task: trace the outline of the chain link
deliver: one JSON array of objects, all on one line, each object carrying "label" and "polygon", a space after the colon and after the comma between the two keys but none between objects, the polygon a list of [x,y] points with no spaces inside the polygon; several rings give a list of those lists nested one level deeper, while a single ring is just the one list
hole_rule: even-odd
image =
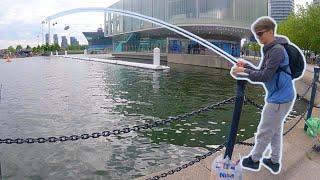
[{"label": "chain link", "polygon": [[316,82],[314,78],[313,80],[308,87],[305,92],[306,93],[304,93],[300,96],[299,94],[298,96],[298,100],[297,98],[298,101],[304,98],[305,98],[305,97],[315,82]]},{"label": "chain link", "polygon": [[251,99],[247,97],[245,97],[246,102],[247,102],[252,105],[256,107],[257,109],[262,110],[263,109],[263,105],[261,105],[255,102]]},{"label": "chain link", "polygon": [[219,145],[219,147],[215,148],[207,153],[201,156],[196,156],[194,160],[189,161],[189,162],[175,168],[163,173],[146,179],[147,180],[157,180],[161,178],[164,178],[168,176],[181,171],[182,170],[194,165],[194,164],[198,163],[202,160],[203,160],[217,152],[222,150],[225,145],[223,144],[224,145]]},{"label": "chain link", "polygon": [[304,111],[304,112],[300,117],[295,124],[284,133],[283,134],[284,137],[286,135],[293,130],[296,126],[304,117],[307,111]]},{"label": "chain link", "polygon": [[104,137],[108,137],[112,135],[116,136],[122,134],[129,133],[133,131],[137,131],[149,129],[174,122],[180,120],[194,116],[199,114],[205,112],[215,109],[223,105],[230,104],[234,102],[234,97],[232,97],[222,101],[197,110],[190,113],[186,113],[182,115],[179,115],[175,117],[170,117],[166,119],[162,120],[160,120],[150,123],[146,123],[141,125],[137,125],[130,128],[126,127],[126,128],[112,130],[110,131],[97,132],[89,134],[85,133],[85,134],[78,135],[64,136],[54,137],[54,136],[46,138],[41,137],[39,138],[20,138],[12,139],[8,138],[4,139],[0,139],[0,144],[23,144],[44,143],[48,142],[50,143],[61,142],[70,141],[85,140],[91,138],[95,139],[97,138]]}]

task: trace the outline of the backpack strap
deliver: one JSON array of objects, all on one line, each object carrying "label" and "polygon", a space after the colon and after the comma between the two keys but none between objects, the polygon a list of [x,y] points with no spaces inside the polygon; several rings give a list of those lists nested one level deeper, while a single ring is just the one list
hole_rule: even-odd
[{"label": "backpack strap", "polygon": [[279,67],[276,72],[277,73],[282,72],[280,71],[284,72],[289,75],[292,76],[292,74],[287,71],[288,67],[291,67],[288,65],[284,65],[286,66]]}]

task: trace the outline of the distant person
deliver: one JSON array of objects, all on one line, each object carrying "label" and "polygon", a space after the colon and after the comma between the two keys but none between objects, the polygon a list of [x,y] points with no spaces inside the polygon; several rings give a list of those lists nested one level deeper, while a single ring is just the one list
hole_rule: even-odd
[{"label": "distant person", "polygon": [[[239,60],[235,67],[232,68],[232,75],[237,78],[241,77],[247,79],[256,84],[263,84],[264,88],[266,89],[265,104],[263,108],[260,121],[255,138],[255,144],[250,154],[241,161],[244,169],[255,171],[260,171],[260,162],[262,158],[262,165],[275,174],[279,173],[282,165],[281,161],[282,157],[282,137],[284,120],[292,108],[296,97],[296,93],[289,63],[289,56],[284,46],[289,44],[289,42],[287,38],[283,36],[276,36],[276,23],[271,17],[263,17],[256,20],[252,26],[252,31],[262,47],[263,57],[259,67],[254,69],[252,64],[242,60]],[[263,157],[265,151],[270,143],[271,145],[271,157]],[[300,58],[304,61],[303,54],[296,48]],[[237,73],[245,73],[248,75],[240,75]]]},{"label": "distant person", "polygon": [[315,63],[319,66],[320,66],[320,56],[318,54],[315,59]]}]

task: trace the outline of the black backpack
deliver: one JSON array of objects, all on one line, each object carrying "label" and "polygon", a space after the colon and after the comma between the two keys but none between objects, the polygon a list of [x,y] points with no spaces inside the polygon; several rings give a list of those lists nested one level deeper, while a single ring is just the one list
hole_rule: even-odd
[{"label": "black backpack", "polygon": [[298,77],[302,76],[302,74],[305,68],[305,60],[302,53],[294,46],[291,44],[285,44],[283,45],[288,55],[289,59],[289,68],[290,66],[291,73],[287,72],[286,69],[287,66],[281,67],[280,66],[279,70],[283,71],[288,74],[291,75],[292,79],[300,78]]}]

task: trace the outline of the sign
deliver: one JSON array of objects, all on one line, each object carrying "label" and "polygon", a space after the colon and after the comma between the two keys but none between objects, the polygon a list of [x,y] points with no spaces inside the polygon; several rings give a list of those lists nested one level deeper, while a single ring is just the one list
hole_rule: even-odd
[{"label": "sign", "polygon": [[222,158],[222,155],[216,157],[212,164],[212,166],[211,170],[215,173],[217,178],[221,180],[242,180],[242,168],[240,164],[240,160],[235,161],[231,161],[228,157],[225,159]]}]

